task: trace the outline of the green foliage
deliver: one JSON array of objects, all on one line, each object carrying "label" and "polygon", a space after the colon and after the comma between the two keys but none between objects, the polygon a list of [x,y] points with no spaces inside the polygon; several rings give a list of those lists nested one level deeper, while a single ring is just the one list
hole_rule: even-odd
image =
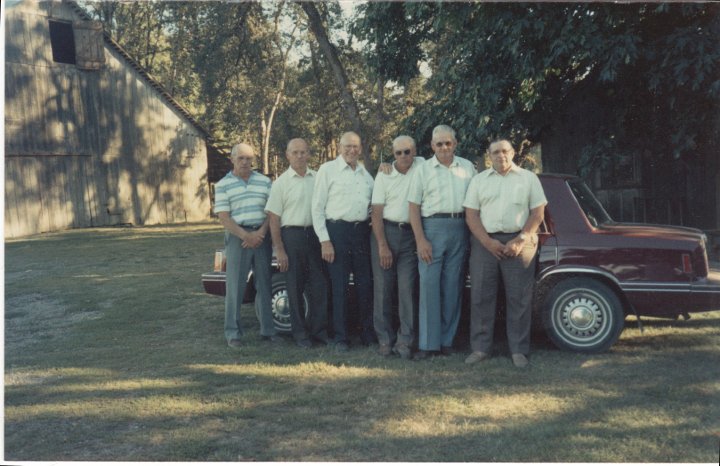
[{"label": "green foliage", "polygon": [[355,23],[358,35],[369,42],[370,63],[381,73],[403,85],[418,74],[418,60],[426,60],[432,73],[427,82],[427,92],[433,96],[404,121],[402,126],[427,143],[433,126],[447,122],[459,132],[460,152],[472,158],[483,154],[489,139],[499,136],[511,138],[516,144],[524,140],[540,142],[556,116],[570,103],[581,101],[588,95],[598,96],[598,112],[606,116],[600,128],[588,135],[578,169],[584,174],[608,157],[617,157],[655,145],[660,157],[692,157],[700,144],[718,140],[718,118],[720,106],[720,9],[714,4],[626,4],[589,3],[579,4],[382,3],[370,2],[363,9],[364,16]]}]

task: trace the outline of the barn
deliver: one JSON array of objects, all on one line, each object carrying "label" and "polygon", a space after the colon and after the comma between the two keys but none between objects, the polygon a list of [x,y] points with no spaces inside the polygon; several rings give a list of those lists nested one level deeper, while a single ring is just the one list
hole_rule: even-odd
[{"label": "barn", "polygon": [[18,0],[5,2],[5,37],[5,238],[11,238],[65,229],[125,224],[142,225],[200,221],[209,219],[211,183],[231,165],[223,153],[212,145],[208,134],[181,104],[177,102],[110,37],[103,32],[101,24],[90,20],[74,2]]}]

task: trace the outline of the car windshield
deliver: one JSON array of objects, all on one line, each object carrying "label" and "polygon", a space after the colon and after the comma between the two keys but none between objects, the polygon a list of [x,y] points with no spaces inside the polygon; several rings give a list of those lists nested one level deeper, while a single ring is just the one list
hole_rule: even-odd
[{"label": "car windshield", "polygon": [[580,180],[569,180],[568,183],[581,208],[591,224],[595,227],[605,224],[614,223],[609,215],[598,200],[584,182]]}]

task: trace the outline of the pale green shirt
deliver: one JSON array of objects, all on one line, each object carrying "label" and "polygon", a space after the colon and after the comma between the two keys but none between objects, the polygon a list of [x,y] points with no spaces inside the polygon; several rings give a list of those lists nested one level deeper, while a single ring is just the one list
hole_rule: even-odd
[{"label": "pale green shirt", "polygon": [[487,169],[475,176],[470,183],[463,206],[480,211],[480,218],[485,229],[489,233],[513,233],[521,230],[529,217],[530,210],[548,204],[542,186],[537,175],[530,171],[519,167],[513,163],[511,169],[503,176],[492,168]]},{"label": "pale green shirt", "polygon": [[273,182],[268,201],[264,211],[279,215],[282,227],[289,226],[312,226],[312,215],[311,211],[312,197],[316,176],[316,171],[307,168],[305,176],[300,176],[293,168],[289,168]]},{"label": "pale green shirt", "polygon": [[358,164],[354,170],[346,163],[342,156],[338,156],[335,160],[324,163],[317,172],[312,201],[312,216],[314,229],[320,241],[329,241],[329,236],[326,225],[326,220],[342,220],[351,222],[364,221],[368,219],[373,186],[373,178],[362,165]]},{"label": "pale green shirt", "polygon": [[425,162],[425,159],[421,157],[415,157],[413,163],[405,174],[403,174],[396,170],[396,161],[392,165],[392,170],[390,174],[385,174],[379,171],[376,177],[372,197],[372,205],[383,205],[383,218],[394,222],[403,223],[409,223],[409,214],[407,198],[408,192],[413,174],[418,166]]},{"label": "pale green shirt", "polygon": [[434,156],[418,167],[412,178],[408,194],[408,201],[420,205],[421,217],[427,217],[439,213],[455,213],[463,211],[463,202],[467,188],[476,171],[472,163],[468,160],[455,155],[453,161],[448,168],[439,162],[436,156]]}]

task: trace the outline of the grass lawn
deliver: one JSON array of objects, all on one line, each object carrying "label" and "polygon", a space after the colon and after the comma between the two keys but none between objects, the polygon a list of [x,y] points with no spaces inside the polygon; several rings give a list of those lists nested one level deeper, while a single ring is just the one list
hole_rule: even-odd
[{"label": "grass lawn", "polygon": [[500,340],[497,355],[486,363],[470,367],[463,364],[464,354],[418,362],[381,358],[370,348],[354,348],[342,355],[323,347],[303,351],[289,342],[276,346],[260,340],[252,306],[245,306],[246,345],[241,349],[227,348],[223,335],[223,298],[203,294],[199,274],[212,268],[212,251],[222,245],[222,228],[212,224],[171,227],[99,229],[64,232],[5,242],[5,459],[15,461],[194,461],[256,461],[663,462],[718,462],[720,430],[720,311],[694,315],[690,321],[646,320],[643,335],[631,319],[617,344],[607,354],[583,355],[558,351],[541,338],[535,338],[529,371],[514,369]]}]

